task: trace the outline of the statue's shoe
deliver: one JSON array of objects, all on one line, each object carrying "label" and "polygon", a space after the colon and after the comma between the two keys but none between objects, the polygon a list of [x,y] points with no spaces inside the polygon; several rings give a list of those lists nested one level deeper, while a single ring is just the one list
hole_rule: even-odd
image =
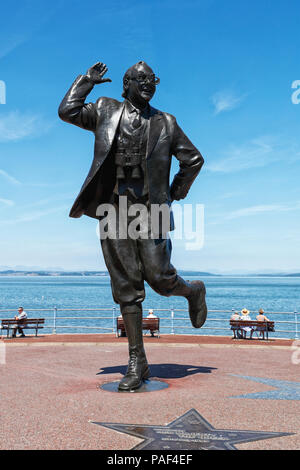
[{"label": "statue's shoe", "polygon": [[201,281],[191,281],[190,285],[192,289],[192,292],[187,298],[189,305],[189,313],[191,322],[194,328],[200,328],[205,323],[207,316],[207,308],[205,299],[206,291],[204,283]]},{"label": "statue's shoe", "polygon": [[129,359],[128,368],[126,374],[120,382],[118,386],[118,391],[125,391],[129,392],[137,389],[142,385],[143,381],[149,377],[150,372],[146,357],[140,358],[135,355],[131,355]]}]

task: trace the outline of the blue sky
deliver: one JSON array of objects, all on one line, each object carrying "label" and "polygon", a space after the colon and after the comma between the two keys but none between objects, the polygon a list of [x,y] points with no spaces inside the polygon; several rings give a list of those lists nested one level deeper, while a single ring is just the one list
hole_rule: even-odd
[{"label": "blue sky", "polygon": [[[102,95],[121,99],[123,73],[129,66],[143,58],[162,80],[152,103],[155,107],[175,115],[178,122],[205,158],[205,165],[185,202],[205,204],[205,244],[200,251],[186,251],[184,242],[174,241],[173,263],[179,268],[221,272],[278,271],[300,270],[300,185],[300,145],[299,136],[300,106],[292,103],[292,82],[300,78],[299,61],[299,37],[300,7],[297,1],[188,0],[181,2],[175,0],[91,1],[87,3],[65,0],[49,2],[35,0],[9,3],[1,7],[0,32],[0,78],[6,85],[6,104],[0,104],[0,266],[23,266],[60,267],[66,269],[105,269],[96,233],[96,222],[90,218],[69,219],[68,212],[89,169],[93,153],[93,134],[60,121],[57,115],[59,103],[74,79],[97,61],[106,62],[112,82],[95,87],[89,98],[92,102]],[[178,168],[174,158],[173,173]]]}]

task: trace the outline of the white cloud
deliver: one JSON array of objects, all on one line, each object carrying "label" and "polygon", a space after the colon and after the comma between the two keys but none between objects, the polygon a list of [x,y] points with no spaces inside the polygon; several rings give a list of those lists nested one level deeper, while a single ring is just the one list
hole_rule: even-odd
[{"label": "white cloud", "polygon": [[245,99],[246,95],[246,94],[238,96],[232,91],[226,90],[228,91],[225,90],[217,92],[211,97],[215,110],[215,114],[218,114],[222,112],[229,111],[235,108]]},{"label": "white cloud", "polygon": [[23,215],[17,216],[13,219],[0,221],[0,225],[11,225],[24,223],[33,221],[49,215],[61,212],[63,212],[69,209],[69,206],[65,205],[64,205],[62,206],[61,206],[45,210],[35,211],[33,211],[29,213],[24,213]]},{"label": "white cloud", "polygon": [[[6,2],[6,12],[2,11],[3,20],[1,25],[0,38],[0,60],[12,52],[21,45],[32,38],[37,32],[41,30],[46,23],[50,20],[60,7],[60,2],[55,2],[56,5],[47,4],[47,8],[45,8],[44,3],[37,0],[32,0],[29,2],[19,2],[19,4],[11,2]],[[7,14],[3,16],[5,12]]]},{"label": "white cloud", "polygon": [[280,160],[291,163],[298,161],[300,158],[300,152],[298,146],[289,142],[281,141],[277,138],[270,136],[262,136],[240,145],[231,145],[227,150],[223,151],[221,158],[211,161],[208,157],[207,162],[205,167],[208,171],[226,173],[230,173],[255,168],[263,167]]},{"label": "white cloud", "polygon": [[34,136],[49,129],[50,125],[44,122],[44,121],[40,115],[31,113],[22,113],[18,111],[13,111],[6,114],[0,114],[0,142],[6,142],[17,141],[30,136]]},{"label": "white cloud", "polygon": [[[287,212],[294,212],[300,210],[300,200],[291,202],[287,203],[261,204],[252,206],[240,208],[227,213],[211,214],[210,221],[206,223],[206,226],[214,226],[222,224],[225,222],[245,217],[250,217],[268,214],[275,213],[277,214]],[[232,233],[230,236],[234,236]]]},{"label": "white cloud", "polygon": [[74,198],[74,193],[59,193],[54,195],[46,199],[41,199],[30,203],[23,207],[25,209],[30,209],[35,207],[44,206],[49,205],[47,204],[52,204],[58,201],[66,202],[66,200],[72,201]]},{"label": "white cloud", "polygon": [[19,181],[14,177],[9,174],[5,171],[1,169],[0,170],[0,176],[4,177],[7,181],[11,183],[16,185],[20,185],[21,184],[20,181]]},{"label": "white cloud", "polygon": [[0,59],[4,58],[6,56],[20,45],[24,43],[27,39],[28,38],[24,35],[14,35],[11,37],[5,39],[7,40],[2,43],[1,42],[0,53]]},{"label": "white cloud", "polygon": [[274,212],[278,213],[279,212],[283,212],[299,210],[300,208],[300,201],[298,201],[288,204],[275,204],[257,205],[239,209],[231,212],[223,217],[227,220],[230,220],[242,217],[246,217],[255,215],[260,214]]},{"label": "white cloud", "polygon": [[12,206],[14,205],[14,201],[2,198],[0,198],[0,204],[3,204],[8,206]]}]

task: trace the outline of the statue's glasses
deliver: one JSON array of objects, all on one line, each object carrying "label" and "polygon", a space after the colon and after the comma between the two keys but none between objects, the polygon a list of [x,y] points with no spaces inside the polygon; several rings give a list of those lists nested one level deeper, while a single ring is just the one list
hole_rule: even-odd
[{"label": "statue's glasses", "polygon": [[160,83],[160,79],[153,74],[149,75],[143,74],[138,74],[137,77],[133,77],[130,79],[134,80],[143,85],[144,84],[148,83],[152,85],[157,85]]}]

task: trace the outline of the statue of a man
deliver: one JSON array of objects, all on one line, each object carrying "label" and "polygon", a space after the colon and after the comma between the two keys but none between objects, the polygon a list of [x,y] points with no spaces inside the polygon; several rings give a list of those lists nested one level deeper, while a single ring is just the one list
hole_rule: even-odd
[{"label": "statue of a man", "polygon": [[[159,80],[145,62],[140,61],[128,69],[123,78],[123,103],[111,98],[101,97],[94,103],[84,103],[95,84],[112,81],[104,76],[107,71],[106,65],[100,62],[90,67],[85,75],[79,75],[64,98],[59,108],[59,115],[62,120],[93,132],[95,136],[94,159],[88,175],[70,212],[70,216],[76,218],[86,215],[100,220],[98,209],[101,204],[110,203],[120,217],[120,199],[126,197],[127,211],[126,222],[122,214],[118,221],[114,237],[100,237],[105,261],[111,280],[112,292],[115,302],[119,304],[124,321],[129,347],[129,360],[127,372],[119,384],[119,391],[129,391],[139,388],[143,380],[149,376],[149,369],[143,344],[142,323],[142,303],[145,297],[144,280],[148,283],[154,291],[164,296],[182,296],[188,300],[191,323],[196,328],[200,328],[206,320],[207,310],[205,299],[205,287],[202,281],[186,282],[180,277],[170,262],[171,252],[171,241],[165,233],[174,229],[171,209],[170,211],[169,226],[163,230],[159,229],[154,236],[145,236],[144,227],[140,227],[141,237],[120,236],[120,224],[124,223],[128,225],[132,219],[130,215],[130,207],[135,204],[143,204],[149,216],[153,205],[165,205],[170,209],[172,201],[185,198],[204,161],[202,156],[178,125],[174,116],[151,107],[149,103],[155,93]],[[170,187],[169,180],[171,161],[173,154],[180,163],[180,168]]]}]

